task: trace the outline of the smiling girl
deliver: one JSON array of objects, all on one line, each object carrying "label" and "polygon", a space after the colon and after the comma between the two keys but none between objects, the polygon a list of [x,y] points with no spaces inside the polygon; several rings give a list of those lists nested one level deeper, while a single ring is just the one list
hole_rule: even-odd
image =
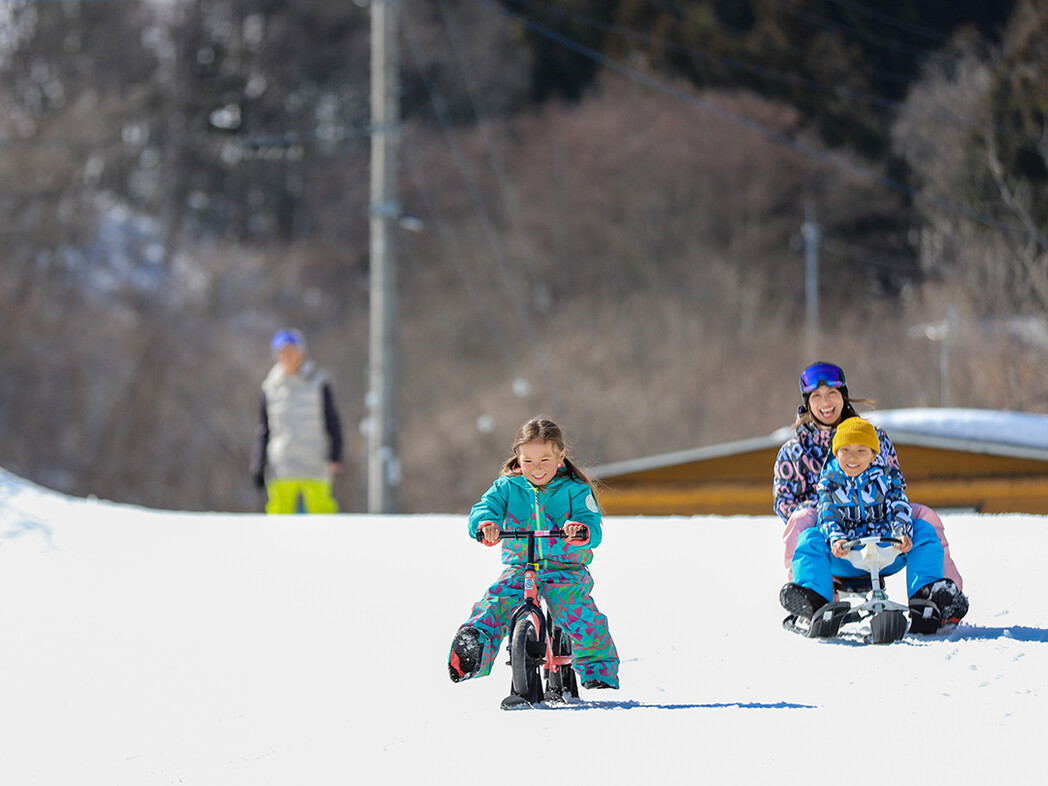
[{"label": "smiling girl", "polygon": [[[869,404],[867,399],[851,399],[843,369],[833,363],[819,362],[806,367],[800,374],[799,381],[802,403],[798,409],[792,437],[780,448],[775,462],[773,484],[774,510],[786,525],[783,535],[785,565],[788,579],[792,581],[792,562],[798,540],[804,531],[816,524],[817,485],[824,465],[832,458],[831,443],[836,429],[841,422],[858,415],[852,403]],[[944,550],[944,575],[963,590],[963,581],[951,556],[950,549],[940,517],[929,507],[911,502],[914,518],[922,519],[932,525]],[[876,461],[888,467],[899,468],[899,461],[893,443],[882,429],[876,429],[879,445]]]},{"label": "smiling girl", "polygon": [[[592,550],[602,541],[602,517],[589,476],[568,458],[562,430],[549,419],[535,418],[525,423],[516,434],[511,457],[504,463],[499,477],[470,512],[468,530],[471,539],[480,535],[485,545],[496,545],[503,529],[543,530],[561,528],[568,538],[536,541],[536,558],[539,564],[539,579],[556,624],[571,636],[575,656],[574,667],[585,689],[618,688],[619,659],[604,616],[597,608],[590,595],[594,584],[587,566],[592,561]],[[503,573],[474,607],[470,616],[456,633],[449,655],[449,673],[453,682],[488,675],[508,627],[510,615],[523,596],[523,576],[528,550],[523,540],[506,540],[502,546]]]}]

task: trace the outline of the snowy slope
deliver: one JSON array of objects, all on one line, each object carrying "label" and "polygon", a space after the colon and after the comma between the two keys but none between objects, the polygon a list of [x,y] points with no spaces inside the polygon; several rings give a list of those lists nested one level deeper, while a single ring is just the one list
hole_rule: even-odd
[{"label": "snowy slope", "polygon": [[611,518],[594,563],[595,599],[607,614],[623,660],[622,691],[589,693],[590,702],[565,708],[509,713],[497,709],[510,680],[503,664],[491,678],[453,686],[445,674],[449,637],[499,570],[496,552],[467,540],[461,516],[292,517],[180,514],[64,498],[0,473],[0,780],[6,784],[203,784],[522,783],[535,778],[512,770],[526,746],[551,767],[556,783],[807,783],[829,777],[870,784],[901,776],[914,783],[1044,783],[1041,748],[1048,715],[1048,610],[1040,593],[1048,520],[1034,516],[946,516],[947,529],[973,605],[967,623],[946,637],[913,639],[885,647],[807,641],[783,631],[776,597],[782,578],[777,518]]}]

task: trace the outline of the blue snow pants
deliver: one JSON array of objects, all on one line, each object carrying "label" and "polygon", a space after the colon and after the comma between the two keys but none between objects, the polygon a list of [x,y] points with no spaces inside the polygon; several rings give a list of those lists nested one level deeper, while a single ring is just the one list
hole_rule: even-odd
[{"label": "blue snow pants", "polygon": [[[539,576],[542,594],[546,599],[556,625],[562,627],[572,640],[574,655],[574,668],[580,682],[595,678],[617,688],[619,684],[618,676],[619,658],[609,631],[607,617],[598,610],[590,595],[594,582],[585,566],[540,569]],[[507,633],[512,612],[523,600],[523,566],[508,567],[474,607],[463,627],[472,626],[482,633],[484,646],[483,656],[475,678],[489,674],[503,639]]]},{"label": "blue snow pants", "polygon": [[[813,590],[828,600],[833,600],[833,577],[864,577],[869,575],[848,561],[833,556],[826,538],[817,526],[803,531],[797,543],[792,565],[794,582]],[[944,550],[935,530],[931,524],[921,519],[914,519],[913,524],[913,548],[906,554],[900,554],[894,562],[880,572],[881,577],[891,575],[906,568],[907,597],[912,597],[919,589],[944,577]]]}]

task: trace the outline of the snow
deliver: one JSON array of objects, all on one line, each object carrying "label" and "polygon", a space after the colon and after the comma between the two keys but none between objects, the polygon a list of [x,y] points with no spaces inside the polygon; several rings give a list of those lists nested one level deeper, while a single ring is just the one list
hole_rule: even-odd
[{"label": "snow", "polygon": [[902,432],[955,439],[1048,449],[1048,415],[1044,414],[963,408],[911,408],[867,412],[862,415],[889,433]]},{"label": "snow", "polygon": [[[1048,519],[1029,515],[944,515],[944,521],[973,606],[965,623],[950,634],[882,646],[806,640],[782,630],[780,522],[774,517],[610,518],[593,566],[596,602],[608,616],[622,659],[622,691],[583,692],[586,702],[561,708],[505,713],[499,705],[510,676],[501,656],[491,677],[454,686],[444,666],[451,635],[499,571],[497,553],[467,539],[462,515],[281,517],[174,513],[64,497],[0,472],[0,773],[7,784],[176,784],[521,783],[543,777],[538,767],[551,766],[554,779],[580,783],[793,784],[829,777],[866,785],[901,777],[916,783],[1044,783],[1041,746],[1048,713],[1048,611],[1040,594]],[[895,578],[889,594],[904,597]]]},{"label": "snow", "polygon": [[[902,435],[940,438],[957,441],[1048,450],[1048,415],[1044,414],[968,408],[913,408],[886,410],[864,410],[860,408],[859,415],[887,431],[890,437]],[[770,442],[782,442],[792,436],[793,426],[777,429],[769,438]]]}]

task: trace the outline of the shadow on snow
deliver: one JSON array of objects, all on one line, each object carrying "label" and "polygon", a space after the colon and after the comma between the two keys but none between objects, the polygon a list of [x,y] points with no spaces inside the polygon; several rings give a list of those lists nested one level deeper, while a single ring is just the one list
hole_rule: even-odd
[{"label": "shadow on snow", "polygon": [[[983,641],[1002,639],[1009,639],[1021,642],[1048,643],[1048,629],[1021,625],[1001,627],[990,627],[964,623],[947,632],[927,635],[918,635],[907,633],[903,639],[896,643],[913,646],[921,646],[938,642]],[[889,646],[887,645],[872,645],[867,641],[863,632],[843,631],[836,637],[825,639],[812,639],[813,643],[821,645],[856,646]]]},{"label": "shadow on snow", "polygon": [[933,640],[938,639],[952,642],[956,641],[977,640],[1010,639],[1023,642],[1048,643],[1048,629],[1019,625],[1000,627],[989,627],[962,624],[952,631],[941,636],[928,637]]},{"label": "shadow on snow", "polygon": [[539,704],[529,709],[561,711],[617,710],[649,709],[660,710],[721,709],[729,708],[766,710],[771,709],[818,709],[816,705],[781,702],[768,703],[757,702],[687,703],[648,703],[634,700],[610,701],[598,701],[578,700],[567,703]]},{"label": "shadow on snow", "polygon": [[40,535],[48,549],[53,549],[53,529],[46,524],[27,518],[4,516],[0,518],[0,542],[7,540],[13,540],[31,535]]}]

